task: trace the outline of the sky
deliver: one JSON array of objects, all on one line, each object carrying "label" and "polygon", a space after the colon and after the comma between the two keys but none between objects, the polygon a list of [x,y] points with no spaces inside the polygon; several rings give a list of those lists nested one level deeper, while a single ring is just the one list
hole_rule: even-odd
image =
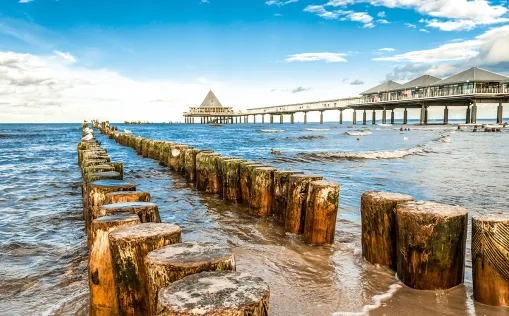
[{"label": "sky", "polygon": [[[509,76],[509,5],[506,1],[465,0],[166,0],[0,0],[0,122],[77,122],[94,118],[116,122],[127,120],[182,121],[182,113],[192,106],[198,106],[211,88],[223,105],[239,110],[248,108],[354,96],[386,80],[394,80],[402,83],[426,73],[443,78],[475,65]],[[337,113],[326,113],[326,119],[336,119]],[[451,112],[451,117],[465,115],[459,112]],[[430,117],[441,113],[432,111]]]}]

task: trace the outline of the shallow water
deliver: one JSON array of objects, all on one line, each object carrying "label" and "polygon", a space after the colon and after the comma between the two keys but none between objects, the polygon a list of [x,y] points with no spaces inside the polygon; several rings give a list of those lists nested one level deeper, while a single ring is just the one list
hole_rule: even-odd
[{"label": "shallow water", "polygon": [[[124,162],[126,179],[136,182],[139,190],[148,191],[159,206],[163,221],[175,223],[183,228],[183,240],[206,240],[226,243],[234,250],[238,271],[248,271],[265,279],[271,287],[271,315],[278,315],[454,315],[508,315],[509,309],[487,307],[472,301],[470,255],[467,251],[465,284],[448,291],[416,291],[400,286],[392,271],[369,264],[362,259],[360,245],[360,195],[367,190],[382,190],[407,193],[417,198],[465,206],[473,214],[507,212],[509,173],[509,133],[476,133],[455,130],[454,126],[430,126],[423,128],[409,125],[411,132],[400,132],[397,125],[390,127],[326,124],[272,124],[226,125],[219,127],[200,125],[124,125],[119,124],[119,131],[127,128],[136,134],[155,139],[176,141],[205,149],[212,149],[222,154],[257,160],[284,169],[294,169],[322,175],[341,184],[341,196],[335,242],[331,247],[314,247],[305,245],[300,237],[285,235],[283,227],[270,219],[255,218],[247,214],[247,205],[224,201],[218,196],[198,192],[179,175],[151,160],[140,158],[132,149],[121,146],[102,136],[98,136],[114,161]],[[56,125],[0,125],[0,315],[87,315],[88,303],[86,264],[87,257],[86,242],[81,215],[80,174],[77,165],[76,145],[80,138],[81,128],[80,124]],[[269,155],[269,149],[282,151],[282,156]],[[323,136],[323,139],[298,139],[303,136]],[[266,133],[259,130],[285,130],[280,133]]]}]

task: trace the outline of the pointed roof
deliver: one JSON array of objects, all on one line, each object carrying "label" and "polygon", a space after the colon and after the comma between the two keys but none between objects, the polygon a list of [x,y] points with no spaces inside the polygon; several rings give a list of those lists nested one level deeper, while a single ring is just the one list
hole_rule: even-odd
[{"label": "pointed roof", "polygon": [[488,82],[493,81],[495,82],[500,81],[504,81],[509,79],[509,77],[504,76],[487,70],[476,67],[473,67],[466,70],[444,79],[433,84],[433,86],[442,85],[446,85],[459,83],[470,82]]},{"label": "pointed roof", "polygon": [[222,107],[222,105],[220,102],[211,90],[210,90],[207,95],[203,101],[201,105],[201,107]]},{"label": "pointed roof", "polygon": [[361,95],[363,95],[381,92],[387,91],[394,90],[400,87],[402,85],[398,83],[391,80],[389,80],[366,91],[361,93]]},{"label": "pointed roof", "polygon": [[416,88],[417,87],[425,87],[430,85],[441,80],[440,78],[429,75],[424,75],[403,84],[397,88],[399,90]]}]

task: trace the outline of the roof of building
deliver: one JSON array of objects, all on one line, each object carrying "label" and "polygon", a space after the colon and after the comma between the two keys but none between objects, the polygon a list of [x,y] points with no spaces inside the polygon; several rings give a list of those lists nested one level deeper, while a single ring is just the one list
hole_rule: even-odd
[{"label": "roof of building", "polygon": [[476,67],[473,67],[466,70],[439,81],[433,84],[434,86],[439,85],[444,85],[460,83],[471,82],[486,82],[495,81],[493,82],[509,80],[509,77],[504,76],[493,72]]},{"label": "roof of building", "polygon": [[222,107],[222,105],[220,102],[211,90],[210,90],[207,95],[203,101],[201,105],[201,107]]},{"label": "roof of building", "polygon": [[375,93],[388,91],[397,89],[402,85],[398,83],[391,80],[389,80],[368,90],[361,93],[361,95],[371,94]]},{"label": "roof of building", "polygon": [[424,75],[405,83],[395,89],[400,90],[413,88],[420,87],[425,87],[430,85],[441,80],[440,78],[429,75]]}]

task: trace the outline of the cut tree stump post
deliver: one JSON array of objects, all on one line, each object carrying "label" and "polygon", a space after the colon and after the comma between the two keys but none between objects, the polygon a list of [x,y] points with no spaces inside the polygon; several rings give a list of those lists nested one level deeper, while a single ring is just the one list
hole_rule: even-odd
[{"label": "cut tree stump post", "polygon": [[184,170],[187,181],[191,183],[195,183],[196,179],[196,157],[199,153],[203,152],[204,153],[211,153],[214,151],[210,150],[202,150],[194,148],[186,148],[184,152],[185,161],[184,164]]},{"label": "cut tree stump post", "polygon": [[252,184],[252,172],[254,168],[259,167],[266,166],[258,162],[250,161],[246,161],[242,163],[241,161],[239,175],[240,173],[240,178],[241,196],[243,201],[249,203],[250,198],[251,194],[250,192]]},{"label": "cut tree stump post", "polygon": [[160,216],[157,204],[149,202],[118,202],[120,203],[109,204],[105,204],[94,209],[94,211],[92,214],[92,220],[104,216],[108,216],[118,214],[133,213],[139,216],[141,223],[151,223],[149,222],[157,223],[161,222]]},{"label": "cut tree stump post", "polygon": [[287,206],[288,194],[288,188],[290,176],[296,174],[301,174],[304,172],[296,171],[276,171],[274,178],[274,186],[273,215],[276,220],[277,221],[283,224],[285,223],[285,218]]},{"label": "cut tree stump post", "polygon": [[253,168],[252,179],[252,184],[250,192],[251,197],[249,203],[249,213],[252,215],[264,217],[272,214],[273,198],[273,193],[274,175],[277,169],[272,167],[257,167]]},{"label": "cut tree stump post", "polygon": [[114,167],[116,172],[120,173],[123,180],[124,175],[124,172],[123,163],[119,162],[111,162],[110,164]]},{"label": "cut tree stump post", "polygon": [[509,307],[509,215],[497,214],[491,215],[477,216],[472,219],[472,271],[473,277],[474,299],[479,302],[488,305]]},{"label": "cut tree stump post", "polygon": [[175,144],[177,145],[173,145],[170,147],[169,160],[169,166],[170,166],[172,170],[179,172],[181,156],[183,156],[184,152],[184,149],[189,146],[179,144]]},{"label": "cut tree stump post", "polygon": [[399,203],[396,207],[397,267],[397,274],[399,279],[408,286],[415,289],[426,290],[449,289],[462,283],[464,276],[465,250],[468,221],[468,211],[461,207],[429,202],[420,201]]},{"label": "cut tree stump post", "polygon": [[[218,186],[214,186],[213,180],[216,179],[217,181],[217,175],[210,175],[211,172],[215,172],[216,168],[216,160],[220,155],[217,153],[204,152],[200,152],[196,157],[196,174],[197,182],[196,180],[197,189],[200,190],[212,193],[216,190]],[[211,182],[213,186],[211,188]]]},{"label": "cut tree stump post", "polygon": [[136,137],[135,140],[135,150],[137,153],[137,154],[141,155],[142,153],[142,146],[143,138],[141,137]]},{"label": "cut tree stump post", "polygon": [[92,242],[90,248],[88,266],[89,269],[88,274],[90,298],[90,316],[114,315],[118,315],[118,307],[113,275],[110,249],[108,235],[113,229],[125,226],[139,224],[140,222],[139,217],[134,214],[119,214],[119,215],[100,217],[92,222],[91,227]]},{"label": "cut tree stump post", "polygon": [[306,203],[309,185],[312,181],[323,180],[323,176],[304,174],[295,174],[290,176],[290,180],[288,186],[288,196],[285,223],[285,231],[290,233],[301,234],[304,232],[304,227],[306,211]]},{"label": "cut tree stump post", "polygon": [[128,226],[113,230],[109,235],[109,239],[111,252],[113,271],[120,315],[150,315],[149,303],[146,280],[146,271],[144,261],[145,256],[150,252],[154,250],[171,244],[175,244],[181,242],[181,229],[177,226],[172,224],[156,223],[145,223],[136,225]]},{"label": "cut tree stump post", "polygon": [[118,192],[113,192],[106,194],[105,199],[105,204],[111,204],[123,202],[150,202],[151,198],[150,194],[149,192],[137,191],[122,191]]},{"label": "cut tree stump post", "polygon": [[85,182],[88,183],[100,180],[123,180],[123,178],[121,174],[117,172],[113,171],[109,171],[105,172],[97,172],[87,173],[85,177]]},{"label": "cut tree stump post", "polygon": [[235,271],[235,259],[229,247],[211,242],[184,242],[159,248],[149,253],[145,259],[145,263],[147,272],[147,278],[148,292],[152,315],[156,315],[157,302],[158,298],[159,290],[189,275],[206,271]]},{"label": "cut tree stump post", "polygon": [[149,153],[149,147],[150,139],[144,138],[143,138],[141,143],[142,147],[142,153],[141,151],[142,157],[147,158]]},{"label": "cut tree stump post", "polygon": [[168,166],[169,160],[170,147],[174,144],[170,142],[163,142],[160,147],[160,158],[159,160],[161,165]]},{"label": "cut tree stump post", "polygon": [[221,160],[222,179],[223,195],[223,199],[230,200],[239,200],[243,197],[241,196],[240,179],[240,167],[241,163],[245,160],[235,158],[233,159],[229,159]]},{"label": "cut tree stump post", "polygon": [[105,204],[105,198],[107,193],[119,191],[136,191],[136,185],[132,183],[126,181],[120,180],[100,180],[89,183],[86,194],[86,206],[84,209],[84,217],[87,230],[88,231],[91,221],[92,208],[96,208],[104,204]]},{"label": "cut tree stump post", "polygon": [[180,280],[161,290],[159,295],[157,311],[159,316],[169,316],[180,315],[193,316],[197,315],[238,316],[269,316],[269,301],[270,293],[268,285],[260,278],[244,273],[225,271],[214,271],[190,275]]},{"label": "cut tree stump post", "polygon": [[307,244],[317,245],[332,244],[334,240],[336,223],[338,206],[340,191],[340,184],[330,181],[319,180],[310,182],[306,205],[306,211],[304,233],[304,239]]},{"label": "cut tree stump post", "polygon": [[404,194],[375,191],[365,191],[361,197],[362,244],[362,253],[364,258],[371,263],[386,266],[396,271],[397,267],[396,237],[395,218],[395,209],[398,203],[413,201],[414,197]]}]

